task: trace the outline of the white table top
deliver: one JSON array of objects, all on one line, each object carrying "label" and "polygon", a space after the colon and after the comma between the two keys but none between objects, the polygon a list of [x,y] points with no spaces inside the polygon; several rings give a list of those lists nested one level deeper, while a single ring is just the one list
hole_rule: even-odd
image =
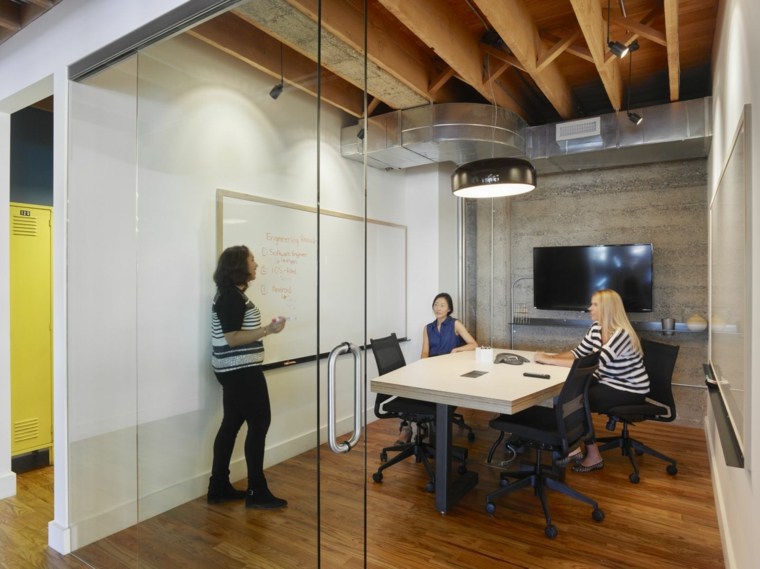
[{"label": "white table top", "polygon": [[[495,349],[494,354],[505,352],[519,354],[528,358],[531,362],[520,365],[476,361],[476,352],[470,351],[421,359],[371,381],[371,391],[474,409],[512,414],[541,403],[558,394],[569,372],[569,368],[533,363],[534,352]],[[551,379],[524,377],[523,372],[549,374]],[[477,377],[462,377],[466,372],[481,371],[486,373]]]}]

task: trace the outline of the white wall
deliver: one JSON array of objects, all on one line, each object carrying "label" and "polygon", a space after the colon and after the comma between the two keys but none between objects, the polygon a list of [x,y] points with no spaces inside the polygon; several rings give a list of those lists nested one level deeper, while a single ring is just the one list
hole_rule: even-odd
[{"label": "white wall", "polygon": [[[713,59],[713,139],[710,157],[709,191],[714,193],[721,172],[730,151],[733,136],[744,105],[748,103],[752,105],[752,140],[751,167],[753,174],[751,207],[752,239],[752,282],[760,283],[760,200],[755,199],[760,193],[760,155],[757,151],[760,140],[760,75],[755,64],[760,54],[760,37],[756,32],[760,23],[760,14],[755,0],[724,0],[720,5]],[[715,493],[727,567],[733,569],[753,568],[760,557],[760,543],[756,538],[760,520],[760,483],[753,473],[757,468],[760,450],[760,436],[751,437],[746,454],[747,461],[744,469],[726,467],[712,412],[707,414],[706,425]],[[748,389],[750,425],[749,432],[757,432],[756,426],[760,420],[760,390],[757,379],[760,375],[760,331],[760,288],[756,285],[751,288],[752,363]]]}]

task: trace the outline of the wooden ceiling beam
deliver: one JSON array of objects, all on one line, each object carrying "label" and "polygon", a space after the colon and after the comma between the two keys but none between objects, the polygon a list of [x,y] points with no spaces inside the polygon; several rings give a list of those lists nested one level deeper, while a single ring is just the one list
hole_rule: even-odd
[{"label": "wooden ceiling beam", "polygon": [[[580,31],[578,31],[576,39],[565,48],[565,52],[593,64],[594,60],[590,52],[587,47],[578,45],[575,41],[582,36]],[[542,32],[541,35],[542,39],[554,44],[562,42],[563,38],[547,32]]]},{"label": "wooden ceiling beam", "polygon": [[0,27],[17,33],[21,28],[21,23],[19,7],[9,2],[0,2]]},{"label": "wooden ceiling beam", "polygon": [[671,103],[680,99],[680,54],[678,24],[679,24],[678,11],[678,0],[664,0],[665,26],[665,36],[667,40],[667,52],[670,98]]},{"label": "wooden ceiling beam", "polygon": [[638,37],[642,37],[660,45],[665,46],[668,44],[664,33],[629,17],[630,18],[613,17],[611,22],[618,26],[623,27],[629,31],[629,33],[634,34]]},{"label": "wooden ceiling beam", "polygon": [[[317,71],[315,62],[284,45],[275,39],[231,13],[226,13],[188,30],[187,34],[215,47],[279,80],[281,72],[286,83],[312,95],[317,96]],[[322,76],[321,94],[324,101],[356,117],[363,116],[363,91],[331,72],[323,69]],[[281,52],[283,64],[281,69]]]},{"label": "wooden ceiling beam", "polygon": [[[433,102],[446,102],[455,100],[454,92],[441,83],[433,93],[428,89],[435,79],[440,77],[433,61],[425,54],[406,36],[400,34],[381,18],[374,18],[370,12],[367,36],[367,47],[368,57],[372,62],[422,97]],[[357,52],[364,53],[364,13],[356,8],[356,3],[349,0],[332,0],[322,5],[322,26]],[[318,18],[318,0],[285,0],[292,6],[316,22]]]},{"label": "wooden ceiling beam", "polygon": [[577,39],[581,37],[581,33],[579,30],[565,37],[553,42],[552,46],[544,51],[543,55],[538,58],[536,65],[536,70],[540,72],[560,55],[565,52],[574,44]]},{"label": "wooden ceiling beam", "polygon": [[623,85],[618,60],[606,60],[607,47],[606,34],[606,24],[602,16],[602,10],[598,0],[570,0],[572,6],[582,32],[610,102],[615,111],[619,111],[622,106]]},{"label": "wooden ceiling beam", "polygon": [[445,4],[436,0],[379,0],[380,4],[405,26],[436,52],[462,79],[480,93],[484,98],[501,107],[511,110],[527,120],[529,113],[523,106],[501,89],[493,90],[488,88],[482,70],[482,58],[479,38],[464,28],[456,18],[447,8]]},{"label": "wooden ceiling beam", "polygon": [[538,70],[538,63],[545,49],[536,26],[523,0],[475,0],[476,5],[502,39],[507,38],[506,42],[519,65],[532,79],[560,116],[566,120],[576,115],[570,87],[556,64],[548,63]]}]

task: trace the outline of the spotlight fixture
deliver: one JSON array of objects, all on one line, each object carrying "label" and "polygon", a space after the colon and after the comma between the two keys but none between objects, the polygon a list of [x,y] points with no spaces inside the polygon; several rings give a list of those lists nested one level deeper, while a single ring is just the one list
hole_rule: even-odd
[{"label": "spotlight fixture", "polygon": [[629,46],[617,41],[611,41],[610,39],[611,1],[612,0],[608,0],[607,23],[607,44],[610,50],[613,54],[619,58],[624,58],[629,52]]},{"label": "spotlight fixture", "polygon": [[270,91],[269,93],[270,97],[271,97],[276,100],[284,90],[284,85],[281,81],[280,83],[276,84]]},{"label": "spotlight fixture", "polygon": [[361,128],[357,133],[357,135],[356,135],[359,140],[363,140],[365,135],[365,131],[364,128]]},{"label": "spotlight fixture", "polygon": [[457,168],[452,175],[452,192],[456,197],[471,198],[487,198],[511,196],[517,195],[531,191],[536,187],[536,172],[531,163],[524,159],[512,158],[490,158],[467,163]]},{"label": "spotlight fixture", "polygon": [[276,100],[282,93],[284,89],[283,64],[283,46],[281,42],[280,47],[280,61],[281,73],[280,82],[271,89],[269,93],[270,97]]},{"label": "spotlight fixture", "polygon": [[632,76],[632,63],[633,53],[639,49],[638,41],[635,41],[629,46],[631,54],[629,58],[629,71],[626,108],[628,119],[634,124],[638,126],[643,120],[642,116],[634,112],[630,111],[631,80]]}]

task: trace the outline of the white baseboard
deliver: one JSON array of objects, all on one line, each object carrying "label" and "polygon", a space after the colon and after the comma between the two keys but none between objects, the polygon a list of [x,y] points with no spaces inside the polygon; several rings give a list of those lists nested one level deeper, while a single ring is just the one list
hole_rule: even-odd
[{"label": "white baseboard", "polygon": [[710,422],[709,417],[705,417],[703,425],[707,443],[708,459],[711,471],[711,477],[714,495],[716,511],[721,539],[725,568],[728,569],[735,569],[736,565],[732,547],[732,542],[729,530],[730,526],[725,504],[722,488],[720,468],[719,469],[717,460],[723,460],[720,440],[716,437],[712,437],[714,433],[713,426]]},{"label": "white baseboard", "polygon": [[10,470],[1,474],[0,475],[0,499],[10,497],[16,494],[16,473]]},{"label": "white baseboard", "polygon": [[48,523],[48,546],[63,555],[71,554],[71,533],[69,529],[61,526],[54,520]]}]

